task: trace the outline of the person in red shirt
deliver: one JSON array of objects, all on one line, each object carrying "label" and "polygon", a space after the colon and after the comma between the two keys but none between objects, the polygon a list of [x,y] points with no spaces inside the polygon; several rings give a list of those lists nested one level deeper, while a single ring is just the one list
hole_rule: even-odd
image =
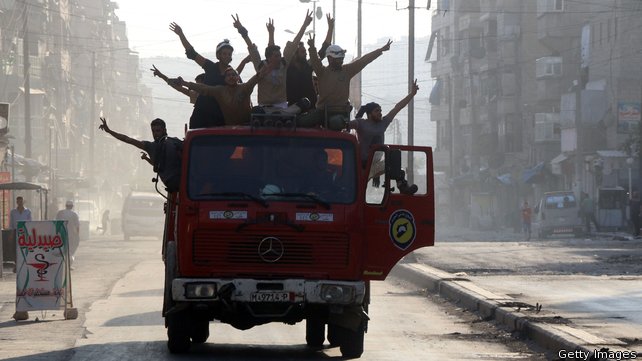
[{"label": "person in red shirt", "polygon": [[527,201],[525,199],[524,201],[521,209],[522,223],[522,230],[523,232],[526,236],[526,241],[529,241],[531,236],[531,220],[532,210]]}]

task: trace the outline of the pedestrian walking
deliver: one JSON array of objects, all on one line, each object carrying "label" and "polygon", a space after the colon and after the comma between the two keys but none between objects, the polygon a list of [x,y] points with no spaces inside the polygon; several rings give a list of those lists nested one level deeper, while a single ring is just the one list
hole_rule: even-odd
[{"label": "pedestrian walking", "polygon": [[629,200],[629,217],[631,221],[633,229],[632,233],[634,237],[640,237],[641,219],[641,203],[640,196],[638,191],[633,191]]},{"label": "pedestrian walking", "polygon": [[67,225],[68,243],[70,259],[69,258],[69,263],[71,270],[75,259],[75,254],[79,246],[79,236],[80,228],[79,217],[77,213],[73,210],[74,204],[72,200],[67,200],[65,204],[65,208],[57,212],[55,219],[58,220],[67,221]]},{"label": "pedestrian walking", "polygon": [[532,208],[531,208],[526,200],[525,199],[521,208],[522,226],[522,231],[526,237],[526,241],[529,241],[531,236],[531,226]]},{"label": "pedestrian walking", "polygon": [[110,212],[108,209],[103,212],[101,220],[102,235],[105,235],[107,232],[109,226],[110,220]]},{"label": "pedestrian walking", "polygon": [[591,234],[591,223],[593,223],[597,232],[601,231],[600,230],[598,223],[595,216],[594,209],[594,203],[591,197],[586,193],[582,191],[582,197],[580,209],[581,216],[583,220],[585,226],[585,230],[587,234]]}]

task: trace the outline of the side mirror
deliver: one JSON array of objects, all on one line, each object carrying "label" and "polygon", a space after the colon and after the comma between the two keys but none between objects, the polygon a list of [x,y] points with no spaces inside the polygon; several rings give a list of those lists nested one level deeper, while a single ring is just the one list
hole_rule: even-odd
[{"label": "side mirror", "polygon": [[402,168],[401,157],[401,151],[398,149],[391,149],[386,153],[385,169],[386,177],[389,179],[402,179],[404,176]]}]

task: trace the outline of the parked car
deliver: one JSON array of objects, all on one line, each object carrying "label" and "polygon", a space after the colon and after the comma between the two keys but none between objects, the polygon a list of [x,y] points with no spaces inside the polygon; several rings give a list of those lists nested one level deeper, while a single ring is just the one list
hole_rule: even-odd
[{"label": "parked car", "polygon": [[580,202],[576,199],[575,194],[571,191],[558,191],[556,192],[549,192],[545,193],[537,204],[534,211],[535,215],[533,223],[533,230],[537,235],[541,239],[554,235],[563,234],[572,234],[580,237],[583,233],[583,225],[580,213]]},{"label": "parked car", "polygon": [[87,240],[92,232],[95,232],[100,224],[100,213],[96,204],[93,200],[75,200],[74,203],[74,210],[78,214],[80,223],[80,240]]},{"label": "parked car", "polygon": [[132,192],[126,197],[121,214],[121,224],[125,240],[129,241],[131,237],[140,236],[162,238],[164,221],[165,217],[164,208],[165,199],[157,193],[145,192]]}]

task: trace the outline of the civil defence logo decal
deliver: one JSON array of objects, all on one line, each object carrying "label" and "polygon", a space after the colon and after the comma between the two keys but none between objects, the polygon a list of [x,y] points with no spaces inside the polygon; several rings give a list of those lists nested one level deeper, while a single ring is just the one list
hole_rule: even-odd
[{"label": "civil defence logo decal", "polygon": [[389,235],[395,246],[403,250],[407,249],[414,241],[416,236],[416,228],[413,214],[406,210],[397,210],[390,216],[389,223]]}]

